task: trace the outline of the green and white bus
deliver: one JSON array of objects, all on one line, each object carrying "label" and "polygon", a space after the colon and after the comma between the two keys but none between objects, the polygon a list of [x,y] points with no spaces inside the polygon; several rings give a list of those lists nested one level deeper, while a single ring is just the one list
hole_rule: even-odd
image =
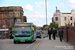
[{"label": "green and white bus", "polygon": [[32,23],[22,22],[20,23],[15,23],[14,26],[14,44],[17,42],[26,42],[30,41],[31,42],[36,41],[36,26]]}]

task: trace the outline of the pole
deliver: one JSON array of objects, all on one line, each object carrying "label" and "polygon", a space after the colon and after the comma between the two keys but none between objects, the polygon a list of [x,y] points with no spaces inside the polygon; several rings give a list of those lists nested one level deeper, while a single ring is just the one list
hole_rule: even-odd
[{"label": "pole", "polygon": [[[3,13],[2,15],[2,27],[3,25]],[[3,30],[2,32],[2,40],[3,38]]]},{"label": "pole", "polygon": [[45,4],[46,16],[46,26],[47,24],[47,0],[45,0]]},{"label": "pole", "polygon": [[57,5],[56,7],[56,18],[57,16]]},{"label": "pole", "polygon": [[2,26],[3,24],[3,13],[2,15]]},{"label": "pole", "polygon": [[[57,16],[57,5],[56,7],[56,18]],[[57,24],[57,21],[56,22]]]}]

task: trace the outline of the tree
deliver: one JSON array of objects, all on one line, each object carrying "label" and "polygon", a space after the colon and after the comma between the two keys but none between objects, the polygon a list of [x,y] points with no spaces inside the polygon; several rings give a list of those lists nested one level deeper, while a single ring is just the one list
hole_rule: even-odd
[{"label": "tree", "polygon": [[57,25],[54,21],[53,23],[50,23],[49,28],[53,29],[54,28],[56,29],[54,30],[58,30],[58,23]]},{"label": "tree", "polygon": [[43,29],[45,26],[49,26],[47,25],[43,25]]}]

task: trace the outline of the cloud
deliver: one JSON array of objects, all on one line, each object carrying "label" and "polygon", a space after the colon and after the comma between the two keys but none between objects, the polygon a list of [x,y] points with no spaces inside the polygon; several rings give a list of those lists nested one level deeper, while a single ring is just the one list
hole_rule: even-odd
[{"label": "cloud", "polygon": [[[45,8],[45,2],[35,2],[36,6],[39,8]],[[47,7],[50,8],[48,1],[47,3]]]},{"label": "cloud", "polygon": [[66,3],[59,3],[61,4],[56,6],[58,7],[61,8],[65,8],[69,7],[64,4]]},{"label": "cloud", "polygon": [[57,7],[62,8],[71,8],[71,9],[75,8],[75,4],[71,4],[65,3],[60,3],[60,5],[57,5]]},{"label": "cloud", "polygon": [[24,9],[28,11],[33,11],[33,7],[32,6],[28,4],[29,5],[23,6]]},{"label": "cloud", "polygon": [[[39,18],[43,19],[46,18],[45,12],[43,12],[35,11],[35,12],[29,15],[28,13],[27,17],[30,18]],[[52,14],[49,12],[47,12],[48,17]]]},{"label": "cloud", "polygon": [[75,0],[67,0],[71,3],[75,3]]},{"label": "cloud", "polygon": [[41,20],[37,19],[28,19],[27,22],[33,22],[33,24],[35,24],[37,26],[41,26],[45,24],[46,23]]},{"label": "cloud", "polygon": [[[27,19],[27,22],[33,22],[35,25],[37,25],[37,26],[43,26],[44,24],[46,24],[46,15],[45,15],[45,12],[42,11],[43,12],[35,11],[34,13],[31,13],[31,14],[29,13],[26,15],[28,19]],[[50,20],[51,20],[51,13],[50,12],[47,12],[47,21],[49,21],[47,23],[50,24]],[[30,15],[29,15],[30,14]]]}]

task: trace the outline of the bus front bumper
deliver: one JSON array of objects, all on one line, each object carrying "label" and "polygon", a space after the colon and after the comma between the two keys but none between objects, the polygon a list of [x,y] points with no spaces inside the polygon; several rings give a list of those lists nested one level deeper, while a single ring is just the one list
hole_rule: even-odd
[{"label": "bus front bumper", "polygon": [[19,42],[25,41],[24,42],[28,41],[32,41],[32,37],[16,37],[15,36],[14,41]]}]

